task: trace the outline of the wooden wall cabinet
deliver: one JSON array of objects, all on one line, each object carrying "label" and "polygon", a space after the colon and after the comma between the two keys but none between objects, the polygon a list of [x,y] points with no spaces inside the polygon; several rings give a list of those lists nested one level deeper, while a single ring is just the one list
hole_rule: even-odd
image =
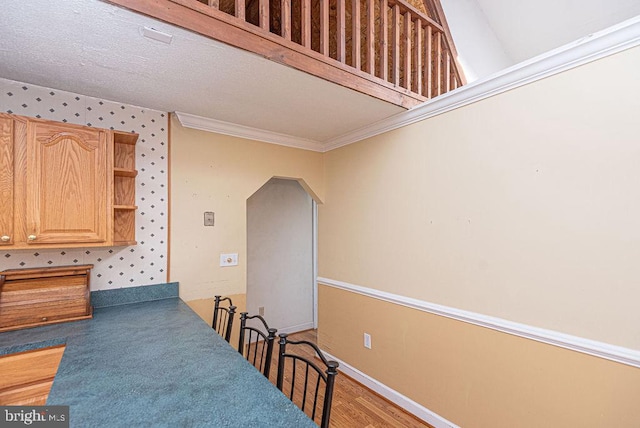
[{"label": "wooden wall cabinet", "polygon": [[40,268],[14,269],[0,272],[0,332],[76,320],[92,318],[92,308],[90,302],[90,272],[94,265],[68,266]]},{"label": "wooden wall cabinet", "polygon": [[23,135],[26,130],[26,121],[20,122],[7,115],[0,115],[0,247],[14,245],[15,229],[14,218],[15,196],[15,158],[14,154],[15,148],[14,139],[20,133],[15,130],[22,125]]},{"label": "wooden wall cabinet", "polygon": [[114,131],[5,114],[0,114],[0,246],[16,248],[51,248],[126,245],[135,245],[135,146],[137,134]]},{"label": "wooden wall cabinet", "polygon": [[85,127],[77,127],[37,120],[30,120],[28,125],[26,173],[27,171],[26,202],[27,240],[33,244],[98,243],[106,243],[109,217],[107,209],[110,180],[108,176],[109,165],[108,158],[110,140],[107,131]]}]

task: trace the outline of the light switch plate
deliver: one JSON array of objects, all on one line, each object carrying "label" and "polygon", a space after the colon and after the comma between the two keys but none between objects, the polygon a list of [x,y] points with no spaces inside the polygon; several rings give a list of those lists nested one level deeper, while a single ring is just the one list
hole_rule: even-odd
[{"label": "light switch plate", "polygon": [[215,216],[214,212],[204,212],[204,226],[214,226],[215,220]]},{"label": "light switch plate", "polygon": [[238,264],[238,254],[236,253],[230,253],[226,254],[220,254],[220,267],[237,266]]}]

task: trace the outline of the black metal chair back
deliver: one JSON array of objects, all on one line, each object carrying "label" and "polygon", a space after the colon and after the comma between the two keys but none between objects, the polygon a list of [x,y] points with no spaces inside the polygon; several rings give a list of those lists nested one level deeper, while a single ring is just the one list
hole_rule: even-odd
[{"label": "black metal chair back", "polygon": [[[269,327],[263,317],[259,315],[249,316],[247,312],[241,312],[240,317],[241,323],[238,350],[242,355],[268,378],[269,378],[273,350],[277,329]],[[256,319],[260,321],[264,327],[264,331],[254,327],[247,325],[247,320]]]},{"label": "black metal chair back", "polygon": [[[230,341],[233,322],[236,308],[233,304],[231,299],[227,297],[215,296],[215,302],[213,315],[212,328],[229,343]],[[228,301],[228,306],[221,306],[222,302]]]},{"label": "black metal chair back", "polygon": [[[289,398],[314,420],[321,401],[322,403],[321,428],[329,428],[329,423],[335,378],[338,373],[337,369],[339,365],[336,361],[328,361],[316,345],[307,341],[296,341],[288,340],[286,333],[280,334],[277,382],[277,386],[286,396],[285,387],[285,373],[286,361],[290,360],[291,373],[287,375]],[[301,355],[306,348],[307,354],[311,351],[319,358],[324,366],[322,369],[308,357]],[[303,352],[299,354],[291,353],[291,347],[297,348]],[[293,393],[301,390],[302,396]]]}]

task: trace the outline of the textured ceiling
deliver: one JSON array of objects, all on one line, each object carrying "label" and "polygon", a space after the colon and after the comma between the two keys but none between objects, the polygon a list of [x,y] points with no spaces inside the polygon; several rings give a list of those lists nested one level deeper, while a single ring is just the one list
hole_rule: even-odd
[{"label": "textured ceiling", "polygon": [[[323,143],[348,133],[402,112],[401,108],[345,88],[252,54],[98,0],[30,0],[4,2],[0,16],[0,77],[127,103],[164,111],[177,111],[288,136],[312,143],[315,150],[323,150]],[[453,5],[460,18],[450,16],[451,29],[460,51],[467,49],[469,61],[485,66],[481,77],[640,14],[640,0],[531,0],[527,1],[491,0],[442,0],[444,6]],[[174,35],[170,45],[143,37],[142,30],[146,26]]]},{"label": "textured ceiling", "polygon": [[[0,77],[16,80],[165,111],[178,111],[318,142],[323,142],[400,112],[404,109],[328,82],[321,79],[181,29],[97,0],[33,0],[26,2],[5,2],[0,13]],[[171,34],[174,40],[168,45],[142,36],[142,29],[146,26]]]}]

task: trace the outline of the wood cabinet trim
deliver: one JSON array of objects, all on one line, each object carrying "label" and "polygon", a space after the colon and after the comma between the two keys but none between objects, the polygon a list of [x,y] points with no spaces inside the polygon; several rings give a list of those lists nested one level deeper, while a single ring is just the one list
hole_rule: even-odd
[{"label": "wood cabinet trim", "polygon": [[[10,249],[101,247],[121,245],[135,245],[135,216],[118,216],[117,211],[135,209],[135,181],[138,173],[135,167],[135,148],[138,138],[136,133],[90,127],[4,113],[0,114],[0,247]],[[69,199],[64,191],[64,199],[55,192],[61,188],[54,185],[39,173],[49,168],[42,165],[41,151],[51,147],[64,138],[72,139],[78,152],[98,150],[95,161],[86,161],[93,156],[85,156],[82,165],[90,165],[91,174],[86,172],[86,168],[76,168],[75,176],[80,177],[89,174],[92,180],[75,179],[79,199],[74,207],[59,201]],[[49,140],[36,142],[37,131],[42,129],[54,129],[60,131]],[[50,167],[52,177],[65,177],[58,168]],[[98,139],[89,145],[81,136],[94,135]],[[65,212],[65,221],[59,221],[53,211]],[[77,219],[69,223],[67,211],[72,213],[71,218]],[[42,192],[53,197],[43,199]],[[8,236],[9,240],[3,241],[2,236]],[[47,186],[53,190],[45,192]],[[67,159],[63,152],[61,159]]]},{"label": "wood cabinet trim", "polygon": [[58,345],[50,347],[25,351],[18,353],[0,356],[0,371],[5,375],[0,378],[0,405],[45,405],[51,387],[65,349],[65,345]]}]

